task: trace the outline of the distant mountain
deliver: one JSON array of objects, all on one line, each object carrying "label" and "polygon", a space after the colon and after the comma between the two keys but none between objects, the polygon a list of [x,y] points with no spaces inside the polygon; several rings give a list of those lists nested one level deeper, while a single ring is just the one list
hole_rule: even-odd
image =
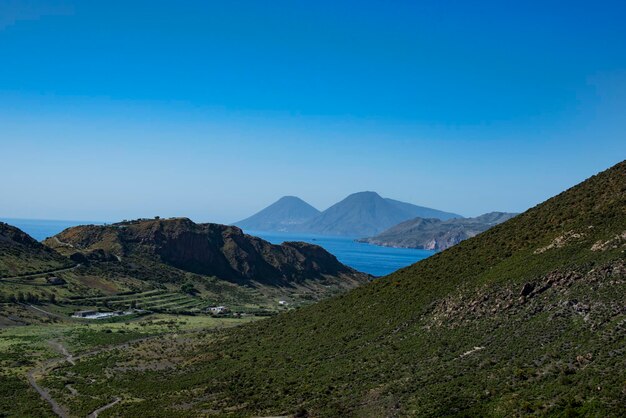
[{"label": "distant mountain", "polygon": [[104,226],[81,226],[69,228],[44,242],[52,246],[62,243],[65,248],[70,247],[88,257],[95,251],[102,251],[106,254],[112,254],[123,263],[131,265],[136,264],[151,266],[157,270],[161,264],[194,273],[211,276],[241,284],[254,284],[274,286],[288,286],[316,281],[328,284],[338,284],[348,288],[367,281],[368,276],[342,264],[331,254],[319,246],[300,242],[287,242],[280,245],[275,245],[256,237],[245,234],[238,227],[215,224],[197,224],[186,218],[173,218],[130,221]]},{"label": "distant mountain", "polygon": [[70,267],[73,263],[68,259],[40,243],[19,229],[8,224],[0,222],[0,277],[7,277],[37,273],[55,270]]},{"label": "distant mountain", "polygon": [[301,199],[295,196],[284,196],[271,205],[250,217],[235,223],[235,225],[245,230],[268,231],[286,232],[293,229],[320,214],[320,211]]},{"label": "distant mountain", "polygon": [[324,235],[359,236],[373,235],[399,223],[418,216],[423,217],[438,218],[444,220],[455,218],[459,218],[463,216],[455,214],[418,206],[390,199],[383,198],[377,193],[368,191],[353,194],[324,211],[314,218],[298,227],[301,231]]},{"label": "distant mountain", "polygon": [[418,217],[401,223],[384,231],[376,236],[360,239],[356,241],[382,246],[402,248],[415,248],[440,251],[448,248],[489,229],[494,226],[510,219],[517,215],[512,213],[492,212],[473,218],[450,219],[445,221],[439,219]]}]

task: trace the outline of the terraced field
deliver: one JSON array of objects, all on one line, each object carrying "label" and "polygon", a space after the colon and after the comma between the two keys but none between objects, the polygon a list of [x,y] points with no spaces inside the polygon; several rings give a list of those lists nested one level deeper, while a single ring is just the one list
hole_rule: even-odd
[{"label": "terraced field", "polygon": [[210,306],[211,302],[209,300],[187,294],[160,289],[143,292],[87,298],[73,299],[70,302],[75,305],[90,306],[105,306],[115,309],[124,309],[132,306],[139,309],[171,313],[192,312],[198,312]]}]

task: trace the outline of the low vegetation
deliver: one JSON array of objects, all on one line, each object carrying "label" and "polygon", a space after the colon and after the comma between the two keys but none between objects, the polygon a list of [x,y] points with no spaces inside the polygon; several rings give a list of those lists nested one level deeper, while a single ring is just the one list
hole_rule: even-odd
[{"label": "low vegetation", "polygon": [[0,279],[15,278],[27,276],[33,274],[41,274],[60,269],[68,268],[76,264],[47,247],[38,242],[20,230],[0,221]]},{"label": "low vegetation", "polygon": [[[205,315],[193,316],[183,316],[163,314],[153,314],[148,316],[110,320],[48,322],[24,327],[11,327],[0,329],[0,416],[31,417],[40,417],[55,416],[50,407],[27,382],[26,375],[47,362],[58,361],[57,368],[64,363],[64,355],[59,351],[62,346],[79,362],[91,357],[107,356],[118,352],[128,344],[139,341],[161,341],[157,337],[176,335],[176,341],[183,341],[201,331],[204,336],[211,330],[235,326],[258,319],[252,316],[239,319],[231,318],[216,318]],[[37,380],[56,397],[62,397],[60,392],[71,393],[81,385],[71,382],[59,386],[59,380],[48,377],[46,373],[40,372]],[[98,404],[98,400],[94,399],[87,404],[93,409],[84,411],[83,416],[107,403]]]}]

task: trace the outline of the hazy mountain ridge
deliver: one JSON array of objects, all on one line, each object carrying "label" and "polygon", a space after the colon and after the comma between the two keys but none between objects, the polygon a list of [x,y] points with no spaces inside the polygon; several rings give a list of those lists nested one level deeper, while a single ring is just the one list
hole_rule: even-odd
[{"label": "hazy mountain ridge", "polygon": [[473,218],[452,219],[443,221],[438,219],[418,217],[401,223],[372,237],[362,238],[356,241],[382,246],[405,248],[414,248],[441,251],[459,243],[464,240],[475,236],[498,224],[507,221],[518,214],[496,212],[492,212]]},{"label": "hazy mountain ridge", "polygon": [[[159,394],[148,403],[123,405],[125,411],[174,411],[182,403],[195,411],[235,409],[242,416],[298,415],[329,416],[477,416],[554,415],[623,416],[626,412],[624,400],[626,320],[626,161],[614,167],[500,225],[418,263],[340,296],[272,319],[197,340],[204,342],[204,350],[178,343],[177,354],[190,357],[178,371],[161,375],[149,374]],[[102,384],[135,399],[150,395],[150,388],[135,387],[125,372],[102,375]],[[88,379],[94,375],[84,371],[103,364],[96,359],[79,369],[68,367],[67,379]]]},{"label": "hazy mountain ridge", "polygon": [[[382,197],[374,192],[359,192],[349,196],[325,210],[312,216],[307,220],[300,222],[295,222],[294,217],[288,214],[282,208],[285,204],[282,199],[267,208],[247,219],[236,223],[236,225],[249,230],[259,230],[285,232],[301,232],[322,235],[332,235],[356,237],[375,234],[401,222],[418,216],[444,219],[461,218],[461,215],[436,210]],[[299,202],[306,203],[297,198]],[[309,209],[308,214],[313,213]]]},{"label": "hazy mountain ridge", "polygon": [[324,211],[318,216],[303,225],[303,231],[324,235],[361,236],[380,232],[402,221],[424,214],[431,216],[437,216],[447,219],[461,216],[390,199],[386,199],[374,192],[359,192],[351,195]]}]

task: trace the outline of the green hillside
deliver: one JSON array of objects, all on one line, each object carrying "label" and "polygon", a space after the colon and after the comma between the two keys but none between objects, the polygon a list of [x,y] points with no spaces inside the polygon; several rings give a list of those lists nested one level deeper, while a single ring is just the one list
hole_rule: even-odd
[{"label": "green hillside", "polygon": [[[87,225],[72,227],[40,243],[17,228],[0,222],[0,326],[38,323],[53,318],[67,320],[72,311],[99,309],[106,311],[134,308],[174,314],[203,314],[210,306],[225,305],[234,312],[265,315],[307,304],[344,292],[368,281],[369,276],[342,264],[332,255],[319,246],[297,242],[288,242],[277,245],[243,233],[239,228],[215,224],[197,224],[183,218],[128,221],[106,226]],[[161,292],[146,299],[146,293]],[[21,305],[36,304],[41,306],[27,308]]]},{"label": "green hillside", "polygon": [[0,279],[35,274],[67,268],[75,265],[70,260],[62,256],[55,251],[43,245],[17,228],[0,221]]},{"label": "green hillside", "polygon": [[114,394],[128,400],[111,408],[111,413],[158,416],[193,416],[219,411],[227,415],[258,416],[291,414],[319,416],[511,416],[527,414],[569,416],[623,416],[626,411],[626,162],[622,163],[511,220],[439,254],[344,295],[249,326],[215,335],[200,334],[185,343],[172,338],[159,342],[182,359],[164,373],[137,368],[125,368],[125,364],[136,364],[159,348],[142,346],[116,356],[97,357],[56,371],[57,386],[70,379],[87,394],[62,398],[76,410],[96,399],[102,403]]}]

